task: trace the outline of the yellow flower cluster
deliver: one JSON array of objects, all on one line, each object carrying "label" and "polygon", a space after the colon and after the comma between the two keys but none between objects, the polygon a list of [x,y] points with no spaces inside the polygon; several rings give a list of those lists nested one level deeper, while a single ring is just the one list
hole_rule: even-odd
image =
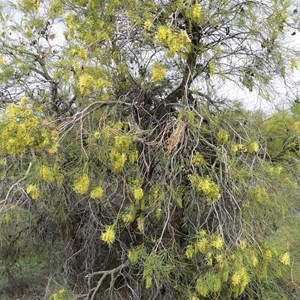
[{"label": "yellow flower cluster", "polygon": [[138,229],[140,232],[141,233],[145,232],[144,231],[144,219],[142,217],[138,217],[137,219],[137,223]]},{"label": "yellow flower cluster", "polygon": [[99,139],[101,135],[102,134],[98,131],[95,131],[94,133],[94,137],[95,139]]},{"label": "yellow flower cluster", "polygon": [[201,21],[203,12],[202,13],[202,8],[200,4],[195,4],[192,10],[192,18],[194,22],[199,23]]},{"label": "yellow flower cluster", "polygon": [[172,36],[172,40],[169,46],[170,50],[170,55],[173,56],[178,52],[183,51],[185,47],[186,48],[188,49],[190,45],[191,41],[190,38],[185,30],[184,30],[179,33],[174,33]]},{"label": "yellow flower cluster", "polygon": [[101,240],[108,244],[109,245],[113,244],[115,240],[116,236],[115,235],[115,231],[113,226],[109,226],[103,234],[102,232],[101,239]]},{"label": "yellow flower cluster", "polygon": [[40,171],[40,175],[43,180],[53,182],[54,180],[53,174],[51,170],[48,166],[44,165],[42,167],[41,165]]},{"label": "yellow flower cluster", "polygon": [[166,44],[169,44],[171,41],[171,31],[169,27],[161,25],[162,26],[159,26],[157,34],[157,39],[162,42]]},{"label": "yellow flower cluster", "polygon": [[134,189],[134,199],[138,202],[143,198],[144,194],[144,192],[142,188],[140,187],[138,187]]},{"label": "yellow flower cluster", "polygon": [[98,199],[102,198],[104,192],[102,187],[97,187],[95,188],[91,191],[90,196],[93,199]]},{"label": "yellow flower cluster", "polygon": [[298,69],[298,62],[294,59],[292,59],[290,65],[292,72],[293,72]]},{"label": "yellow flower cluster", "polygon": [[133,250],[129,250],[128,253],[128,258],[130,262],[134,264],[135,263],[138,261],[138,252]]},{"label": "yellow flower cluster", "polygon": [[260,147],[259,147],[258,143],[254,141],[255,142],[251,142],[248,146],[247,149],[249,153],[255,153],[259,152]]},{"label": "yellow flower cluster", "polygon": [[242,267],[233,274],[231,280],[234,287],[235,285],[235,296],[238,297],[245,289],[251,280],[251,279],[247,271],[244,267]]},{"label": "yellow flower cluster", "polygon": [[234,155],[238,152],[247,152],[247,149],[245,145],[241,144],[234,143],[231,148],[231,150]]},{"label": "yellow flower cluster", "polygon": [[192,259],[194,254],[195,254],[195,250],[193,245],[188,245],[185,252],[185,256],[189,259]]},{"label": "yellow flower cluster", "polygon": [[138,159],[139,155],[138,150],[134,150],[130,152],[129,157],[129,161],[132,166]]},{"label": "yellow flower cluster", "polygon": [[202,155],[198,152],[196,152],[192,160],[193,164],[193,165],[197,167],[202,165],[205,164],[205,160]]},{"label": "yellow flower cluster", "polygon": [[0,55],[0,66],[5,66],[6,64],[6,63],[3,57]]},{"label": "yellow flower cluster", "polygon": [[37,200],[39,197],[39,191],[36,185],[28,185],[26,190],[29,195],[30,195],[33,200]]},{"label": "yellow flower cluster", "polygon": [[255,198],[258,202],[263,203],[269,202],[270,199],[268,194],[266,190],[265,189],[265,188],[259,186],[255,188]]},{"label": "yellow flower cluster", "polygon": [[209,66],[209,73],[210,75],[214,75],[215,73],[215,64],[214,63],[210,63]]},{"label": "yellow flower cluster", "polygon": [[164,67],[160,65],[154,65],[153,70],[152,76],[152,80],[156,82],[161,81],[165,78],[166,71]]},{"label": "yellow flower cluster", "polygon": [[88,190],[90,183],[90,182],[89,178],[87,174],[84,174],[83,176],[74,183],[74,187],[73,187],[75,192],[79,194],[85,194]]},{"label": "yellow flower cluster", "polygon": [[206,234],[204,235],[200,233],[200,239],[193,244],[188,245],[185,252],[185,256],[191,260],[193,256],[199,252],[203,254],[206,253],[209,255],[207,256],[208,260],[212,260],[212,252],[216,253],[216,249],[218,251],[217,253],[223,249],[224,245],[224,240],[219,235],[211,234]]},{"label": "yellow flower cluster", "polygon": [[219,129],[221,130],[218,133],[217,138],[220,143],[224,143],[225,144],[227,143],[229,139],[229,135],[227,131],[223,129]]},{"label": "yellow flower cluster", "polygon": [[89,95],[91,91],[91,89],[95,84],[95,80],[92,76],[87,74],[83,74],[79,79],[79,89],[81,94],[84,95]]},{"label": "yellow flower cluster", "polygon": [[127,159],[126,154],[124,153],[117,153],[116,158],[114,164],[114,171],[116,174],[120,173],[123,169],[126,161]]},{"label": "yellow flower cluster", "polygon": [[156,36],[157,40],[161,42],[170,49],[170,55],[172,56],[178,52],[182,51],[185,49],[189,49],[191,43],[191,39],[190,38],[185,30],[181,30],[180,32],[172,32],[170,28],[166,26],[159,26],[158,31]]},{"label": "yellow flower cluster", "polygon": [[290,254],[287,252],[285,253],[281,256],[280,261],[281,263],[287,266],[290,265]]},{"label": "yellow flower cluster", "polygon": [[221,196],[219,186],[209,178],[208,177],[204,179],[201,178],[199,181],[197,188],[205,194],[207,198],[208,204],[210,204],[214,201],[217,201],[221,199]]},{"label": "yellow flower cluster", "polygon": [[146,31],[150,31],[151,30],[152,26],[153,25],[151,20],[149,19],[147,19],[144,23],[144,28]]},{"label": "yellow flower cluster", "polygon": [[57,143],[56,138],[58,137],[50,133],[49,126],[45,126],[46,122],[36,116],[33,111],[24,106],[13,105],[8,106],[4,116],[2,117],[1,124],[2,130],[0,133],[0,147],[4,153],[2,154],[10,154],[16,156],[23,156],[29,148],[33,149],[35,151],[40,151],[49,148],[53,143]]},{"label": "yellow flower cluster", "polygon": [[202,278],[198,278],[197,282],[196,283],[196,290],[201,296],[206,297],[208,296],[209,292],[209,290],[206,284]]},{"label": "yellow flower cluster", "polygon": [[124,214],[122,218],[124,222],[124,223],[128,224],[134,222],[136,216],[136,212],[135,211],[134,206],[133,206],[128,213]]},{"label": "yellow flower cluster", "polygon": [[119,150],[120,151],[125,151],[127,152],[129,150],[130,146],[132,143],[132,137],[128,135],[120,135],[115,137],[115,144],[114,142],[115,149]]}]

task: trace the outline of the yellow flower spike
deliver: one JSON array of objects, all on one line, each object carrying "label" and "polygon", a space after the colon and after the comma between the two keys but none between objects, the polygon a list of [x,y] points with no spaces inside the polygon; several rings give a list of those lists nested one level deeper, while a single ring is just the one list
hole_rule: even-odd
[{"label": "yellow flower spike", "polygon": [[165,68],[160,65],[155,65],[153,68],[152,79],[154,82],[158,82],[163,80],[165,77],[166,72]]},{"label": "yellow flower spike", "polygon": [[84,174],[83,176],[74,183],[74,187],[73,187],[75,192],[79,194],[85,194],[88,190],[90,182],[89,178],[87,174]]},{"label": "yellow flower spike", "polygon": [[29,195],[30,195],[33,200],[37,200],[39,197],[39,193],[38,189],[36,185],[28,185],[26,190]]},{"label": "yellow flower spike", "polygon": [[281,263],[287,266],[290,265],[290,254],[287,252],[285,253],[281,256],[280,261]]},{"label": "yellow flower spike", "polygon": [[227,143],[229,139],[229,135],[227,131],[223,129],[219,129],[221,130],[218,133],[217,138],[220,143],[224,143],[225,144]]},{"label": "yellow flower spike", "polygon": [[91,191],[90,196],[93,199],[98,199],[102,198],[104,192],[102,187],[97,187],[95,188]]},{"label": "yellow flower spike", "polygon": [[101,240],[103,241],[109,245],[113,244],[115,240],[116,236],[115,238],[115,231],[113,225],[112,225],[108,227],[107,227],[106,231],[101,235]]},{"label": "yellow flower spike", "polygon": [[140,232],[141,233],[145,232],[144,231],[144,219],[142,217],[138,217],[140,218],[137,218],[137,223],[138,229]]},{"label": "yellow flower spike", "polygon": [[259,152],[260,148],[257,142],[253,141],[255,142],[251,142],[248,146],[247,149],[249,153],[255,153]]},{"label": "yellow flower spike", "polygon": [[171,42],[171,32],[170,28],[169,28],[166,26],[159,26],[157,34],[157,39],[162,42],[168,44]]},{"label": "yellow flower spike", "polygon": [[199,23],[201,21],[203,12],[202,13],[202,8],[200,4],[195,4],[197,5],[194,5],[192,12],[192,17],[194,22]]},{"label": "yellow flower spike", "polygon": [[10,215],[11,214],[7,214],[6,213],[5,218],[6,223],[9,223],[11,218]]},{"label": "yellow flower spike", "polygon": [[138,187],[134,189],[134,199],[138,202],[143,198],[144,194],[143,189],[140,187]]},{"label": "yellow flower spike", "polygon": [[128,223],[133,223],[135,219],[135,213],[133,212],[131,212],[126,214],[124,215],[123,215],[122,219],[124,222],[125,223],[130,224]]},{"label": "yellow flower spike", "polygon": [[205,297],[208,295],[209,291],[209,290],[204,281],[200,278],[199,277],[196,283],[196,287],[195,287],[197,292],[202,296]]},{"label": "yellow flower spike", "polygon": [[79,89],[81,94],[84,95],[88,95],[90,93],[90,89],[93,85],[95,81],[93,77],[92,76],[87,74],[83,74],[79,79]]},{"label": "yellow flower spike", "polygon": [[128,257],[129,261],[133,264],[137,262],[138,260],[138,253],[136,251],[130,250],[128,252]]},{"label": "yellow flower spike", "polygon": [[205,164],[205,160],[202,155],[198,152],[196,152],[192,160],[192,161],[194,165],[195,166],[197,167],[202,165]]},{"label": "yellow flower spike", "polygon": [[208,240],[206,238],[202,238],[199,242],[196,243],[196,246],[198,250],[202,253],[203,253],[207,250],[208,246]]},{"label": "yellow flower spike", "polygon": [[42,167],[41,165],[40,171],[40,175],[43,180],[52,182],[53,181],[54,181],[53,173],[52,173],[51,169],[47,166],[43,165]]},{"label": "yellow flower spike", "polygon": [[224,241],[221,237],[217,236],[214,241],[212,241],[211,245],[218,250],[221,250],[223,248],[224,242]]},{"label": "yellow flower spike", "polygon": [[195,250],[193,246],[192,245],[188,245],[185,252],[185,256],[189,259],[192,259],[195,252]]},{"label": "yellow flower spike", "polygon": [[159,208],[156,210],[156,219],[159,221],[161,221],[163,214],[162,210],[163,209]]},{"label": "yellow flower spike", "polygon": [[152,27],[152,25],[153,25],[151,20],[149,19],[147,19],[144,24],[144,28],[146,31],[150,31]]}]

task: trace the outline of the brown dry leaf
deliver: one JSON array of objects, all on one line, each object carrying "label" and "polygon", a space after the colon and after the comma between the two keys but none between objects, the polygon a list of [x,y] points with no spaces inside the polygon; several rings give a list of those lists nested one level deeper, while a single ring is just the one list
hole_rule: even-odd
[{"label": "brown dry leaf", "polygon": [[179,121],[176,128],[173,132],[171,136],[170,137],[167,142],[168,144],[167,149],[170,154],[178,145],[182,139],[183,138],[186,126],[186,125],[183,121]]}]

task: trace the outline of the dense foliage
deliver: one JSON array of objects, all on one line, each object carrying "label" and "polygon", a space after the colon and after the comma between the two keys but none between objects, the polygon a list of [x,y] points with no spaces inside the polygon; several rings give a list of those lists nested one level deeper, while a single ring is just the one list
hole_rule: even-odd
[{"label": "dense foliage", "polygon": [[[294,103],[292,109],[271,114],[247,111],[239,103],[223,98],[217,90],[229,83],[250,91],[259,91],[260,96],[269,100],[275,97],[274,86],[281,82],[291,91],[286,101],[295,100],[296,94],[291,75],[298,67],[299,52],[284,47],[285,34],[300,20],[295,5],[286,0],[252,1],[226,0],[182,1],[55,0],[49,1],[23,0],[2,8],[1,19],[0,79],[1,93],[0,152],[1,160],[1,245],[0,256],[4,272],[12,281],[16,276],[19,262],[26,257],[45,254],[53,262],[50,271],[61,276],[70,289],[88,299],[230,299],[244,297],[248,299],[292,299],[294,285],[286,283],[285,276],[291,266],[293,245],[275,238],[297,200],[297,177],[300,171],[299,152],[300,121],[299,104]],[[53,299],[66,299],[68,291],[61,290],[51,294]]]}]

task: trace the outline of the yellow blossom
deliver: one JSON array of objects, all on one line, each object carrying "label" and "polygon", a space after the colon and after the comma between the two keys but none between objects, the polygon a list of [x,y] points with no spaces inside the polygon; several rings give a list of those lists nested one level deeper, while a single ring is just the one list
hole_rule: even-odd
[{"label": "yellow blossom", "polygon": [[24,96],[20,99],[20,104],[22,107],[26,107],[28,103],[28,97]]},{"label": "yellow blossom", "polygon": [[211,245],[217,249],[219,250],[222,249],[223,245],[224,245],[224,241],[221,237],[217,236],[214,241],[212,241]]},{"label": "yellow blossom", "polygon": [[204,281],[200,278],[199,277],[196,283],[196,287],[195,287],[197,292],[202,296],[205,297],[208,295],[209,291],[209,290]]},{"label": "yellow blossom", "polygon": [[138,159],[139,153],[138,155],[138,150],[134,150],[130,152],[129,157],[129,161],[132,166]]},{"label": "yellow blossom", "polygon": [[203,253],[207,250],[208,246],[208,240],[206,238],[202,238],[199,242],[196,243],[196,246],[198,250],[202,253]]},{"label": "yellow blossom", "polygon": [[258,186],[257,188],[256,186],[255,193],[255,197],[257,201],[262,203],[263,202],[268,202],[270,200],[269,197],[269,196],[266,190],[265,189],[265,188]]},{"label": "yellow blossom", "polygon": [[159,222],[161,220],[163,215],[161,207],[160,209],[159,207],[156,211],[156,218]]},{"label": "yellow blossom", "polygon": [[6,64],[6,63],[3,57],[0,55],[0,66],[5,66]]},{"label": "yellow blossom", "polygon": [[292,72],[293,72],[298,69],[298,62],[294,59],[292,59],[290,65]]},{"label": "yellow blossom", "polygon": [[189,259],[192,259],[193,255],[194,255],[195,251],[194,247],[192,245],[188,245],[185,252],[185,256]]},{"label": "yellow blossom", "polygon": [[170,28],[169,28],[166,26],[159,26],[157,34],[157,38],[158,40],[163,42],[164,43],[169,44],[171,40],[171,32]]},{"label": "yellow blossom", "polygon": [[115,231],[113,226],[109,226],[103,234],[102,232],[101,239],[101,240],[105,242],[109,245],[113,244],[115,240]]},{"label": "yellow blossom", "polygon": [[81,194],[85,194],[88,190],[90,182],[89,178],[87,174],[84,174],[83,176],[74,183],[74,189],[76,193]]},{"label": "yellow blossom", "polygon": [[215,73],[215,64],[211,63],[209,65],[209,73],[210,75],[214,75]]},{"label": "yellow blossom", "polygon": [[134,264],[135,263],[138,261],[138,253],[137,251],[129,250],[128,253],[128,258],[130,262]]},{"label": "yellow blossom", "polygon": [[54,181],[53,173],[52,173],[51,169],[47,166],[43,165],[42,167],[41,165],[40,171],[40,175],[43,180],[48,181],[52,181],[50,182]]},{"label": "yellow blossom", "polygon": [[88,57],[84,48],[82,47],[80,47],[79,52],[79,57],[84,60],[87,60],[88,58]]},{"label": "yellow blossom", "polygon": [[258,265],[258,261],[257,257],[253,254],[252,256],[251,254],[251,263],[253,267],[256,267]]},{"label": "yellow blossom", "polygon": [[102,198],[104,192],[102,188],[103,187],[97,187],[95,188],[91,191],[90,196],[93,199],[98,199]]},{"label": "yellow blossom", "polygon": [[285,265],[290,265],[290,254],[287,252],[283,254],[280,259],[280,262]]},{"label": "yellow blossom", "polygon": [[138,187],[134,189],[134,197],[137,202],[141,200],[143,198],[144,194],[143,189],[140,187]]},{"label": "yellow blossom", "polygon": [[35,200],[38,199],[39,195],[39,193],[38,189],[36,185],[28,185],[26,190],[27,192],[31,197],[31,198]]},{"label": "yellow blossom", "polygon": [[204,164],[205,164],[205,160],[202,155],[198,152],[196,152],[192,160],[192,161],[194,165],[194,166],[198,167],[196,166],[200,166]]},{"label": "yellow blossom", "polygon": [[84,95],[88,95],[90,93],[90,89],[93,85],[95,81],[93,77],[92,76],[87,74],[83,74],[79,79],[79,89],[81,94]]},{"label": "yellow blossom", "polygon": [[124,214],[122,218],[124,222],[125,223],[130,223],[134,222],[135,218],[135,212],[130,212],[126,214],[125,215]]},{"label": "yellow blossom", "polygon": [[215,199],[216,201],[221,199],[221,195],[220,193],[219,186],[215,183],[209,178],[208,177],[204,179],[200,179],[200,180],[197,187],[200,191],[203,191],[207,198],[208,204],[211,204]]},{"label": "yellow blossom", "polygon": [[160,65],[156,65],[153,67],[152,80],[156,82],[161,81],[165,78],[166,71],[165,68]]},{"label": "yellow blossom", "polygon": [[141,232],[139,233],[142,233],[144,232],[144,219],[142,217],[140,217],[138,218],[137,219],[138,230]]},{"label": "yellow blossom", "polygon": [[152,25],[153,25],[151,20],[149,19],[147,19],[144,24],[144,28],[146,31],[150,31],[152,27]]},{"label": "yellow blossom", "polygon": [[223,129],[219,129],[221,130],[218,133],[217,138],[220,143],[224,143],[225,144],[227,143],[229,139],[229,135],[227,131]]},{"label": "yellow blossom", "polygon": [[254,141],[255,142],[251,142],[248,146],[247,149],[249,153],[254,153],[258,152],[260,148],[259,147],[258,143]]},{"label": "yellow blossom", "polygon": [[115,173],[120,173],[123,169],[127,158],[125,153],[117,153],[116,155],[116,159],[114,165],[114,169]]},{"label": "yellow blossom", "polygon": [[202,8],[200,4],[195,4],[197,5],[194,5],[192,12],[192,17],[194,22],[199,23],[201,21],[202,17]]},{"label": "yellow blossom", "polygon": [[101,135],[101,133],[99,131],[95,131],[94,134],[95,139],[99,139]]}]

